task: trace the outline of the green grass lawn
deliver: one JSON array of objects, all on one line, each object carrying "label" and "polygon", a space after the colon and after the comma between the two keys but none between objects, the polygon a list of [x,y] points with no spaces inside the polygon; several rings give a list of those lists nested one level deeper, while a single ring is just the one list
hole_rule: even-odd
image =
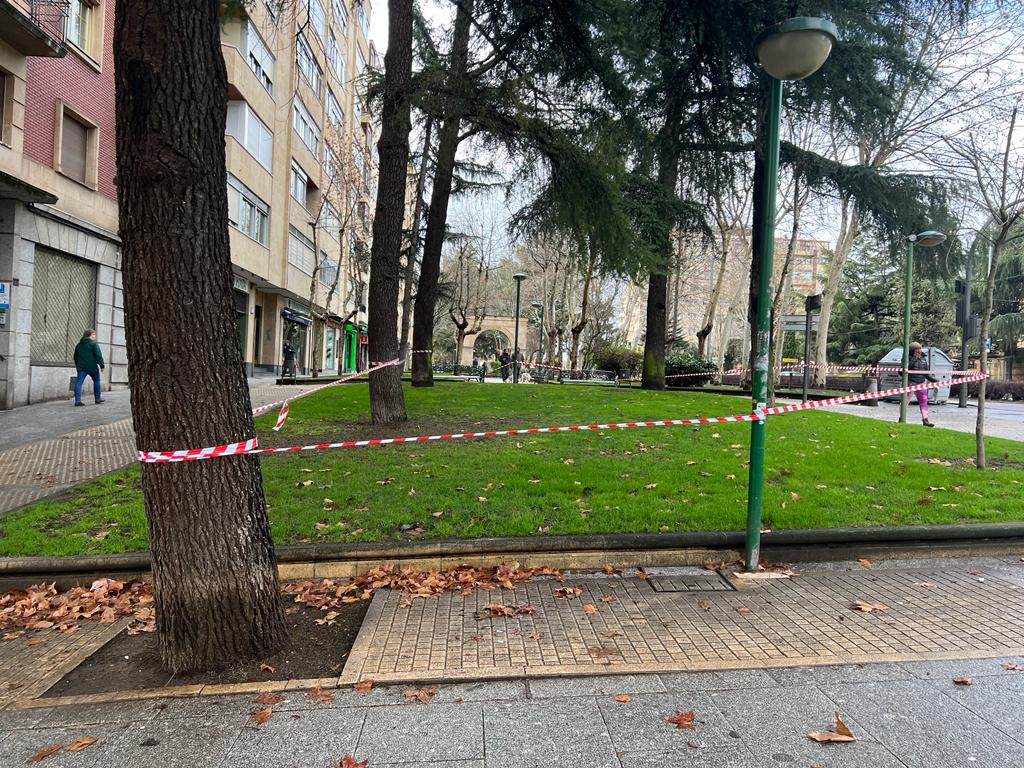
[{"label": "green grass lawn", "polygon": [[[276,543],[593,533],[724,530],[744,527],[749,423],[729,423],[696,427],[664,427],[509,437],[270,455],[262,459],[265,490]],[[992,438],[988,444],[991,469],[980,473],[970,464],[974,435],[912,425],[903,426],[822,411],[794,413],[769,419],[764,525],[773,528],[956,523],[1024,519],[1024,444]],[[744,399],[699,393],[550,385],[501,386],[446,382],[429,389],[406,389],[410,422],[386,430],[369,425],[366,385],[341,385],[295,403],[283,432],[271,432],[276,413],[256,420],[261,445],[286,445],[365,437],[733,414],[747,407]],[[52,555],[132,551],[146,548],[145,520],[139,489],[139,469],[133,466],[82,485],[60,500],[40,502],[0,517],[0,555]],[[399,525],[418,522],[425,530],[417,535],[400,533]]]}]

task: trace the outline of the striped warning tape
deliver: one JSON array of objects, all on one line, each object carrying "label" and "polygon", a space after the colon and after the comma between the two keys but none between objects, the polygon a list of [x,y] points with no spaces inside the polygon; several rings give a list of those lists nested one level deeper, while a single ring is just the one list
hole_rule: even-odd
[{"label": "striped warning tape", "polygon": [[[411,443],[518,435],[555,433],[646,427],[692,425],[719,423],[760,421],[767,416],[876,398],[934,388],[934,383],[927,382],[877,392],[861,393],[818,401],[760,409],[751,413],[726,416],[627,422],[487,431],[345,441],[273,448],[257,448],[254,438],[250,441],[209,448],[178,451],[138,451],[138,461],[145,463],[167,463],[206,459],[224,455],[278,453]],[[969,382],[985,378],[980,372],[962,377],[953,383]]]}]

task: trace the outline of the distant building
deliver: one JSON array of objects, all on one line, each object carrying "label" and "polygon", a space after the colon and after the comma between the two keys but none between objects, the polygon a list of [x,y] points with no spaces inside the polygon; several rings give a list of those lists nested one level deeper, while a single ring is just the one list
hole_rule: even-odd
[{"label": "distant building", "polygon": [[[301,370],[345,371],[366,365],[366,292],[376,166],[376,128],[361,99],[364,70],[377,59],[368,37],[370,5],[362,0],[271,0],[240,4],[242,16],[222,19],[222,46],[229,80],[226,136],[228,207],[239,342],[248,371],[279,372],[285,338],[298,348]],[[124,387],[128,384],[115,179],[115,135],[113,58],[114,0],[0,0],[0,288],[0,409],[67,395],[73,370],[72,350],[85,329],[95,328],[107,363],[103,386]]]}]

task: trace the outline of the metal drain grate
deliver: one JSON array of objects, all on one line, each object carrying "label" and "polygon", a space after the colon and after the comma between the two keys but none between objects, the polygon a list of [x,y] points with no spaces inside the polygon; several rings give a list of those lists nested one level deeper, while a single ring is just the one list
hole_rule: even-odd
[{"label": "metal drain grate", "polygon": [[729,582],[717,575],[710,576],[684,576],[662,577],[651,577],[648,582],[656,592],[697,592],[720,591],[733,591],[734,587]]}]

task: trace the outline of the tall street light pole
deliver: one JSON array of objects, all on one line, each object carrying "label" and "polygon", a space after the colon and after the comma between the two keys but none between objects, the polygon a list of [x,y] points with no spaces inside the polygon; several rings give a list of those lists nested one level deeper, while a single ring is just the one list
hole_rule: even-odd
[{"label": "tall street light pole", "polygon": [[527,278],[527,274],[517,273],[512,276],[516,283],[515,325],[514,336],[514,347],[512,368],[513,378],[513,383],[517,384],[519,380],[519,331],[520,309],[521,287],[522,282]]},{"label": "tall street light pole", "polygon": [[[905,268],[905,289],[902,361],[902,386],[907,388],[909,377],[909,356],[913,267],[913,256],[915,244],[927,247],[939,245],[946,239],[945,233],[929,230],[916,234],[912,234],[906,237],[908,245]],[[907,417],[908,393],[903,392],[900,397],[900,410],[899,423],[906,423]]]},{"label": "tall street light pole", "polygon": [[538,360],[542,365],[544,361],[543,355],[544,333],[544,305],[540,302],[534,301],[531,306],[538,311],[539,319],[538,359]]},{"label": "tall street light pole", "polygon": [[[815,73],[825,63],[837,38],[837,30],[831,22],[820,18],[800,17],[786,20],[762,31],[754,41],[755,56],[769,77],[764,153],[761,215],[753,236],[760,247],[759,278],[755,309],[753,382],[753,410],[760,415],[766,406],[769,370],[771,282],[772,278],[782,92],[782,80],[803,80]],[[749,471],[745,555],[745,565],[748,571],[757,571],[759,559],[765,448],[765,421],[762,415],[752,422]]]}]

